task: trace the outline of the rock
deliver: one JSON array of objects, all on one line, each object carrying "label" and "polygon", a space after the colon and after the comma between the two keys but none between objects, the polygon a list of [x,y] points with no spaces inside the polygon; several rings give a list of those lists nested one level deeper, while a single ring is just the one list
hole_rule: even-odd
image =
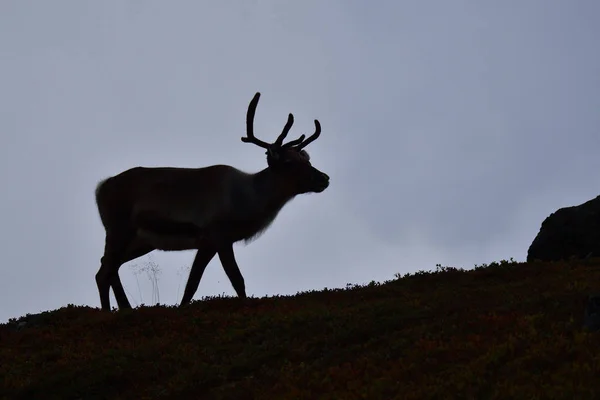
[{"label": "rock", "polygon": [[585,311],[584,316],[584,327],[593,332],[600,330],[600,295],[590,295],[588,301]]},{"label": "rock", "polygon": [[600,196],[576,206],[560,208],[545,219],[542,224],[539,232],[528,249],[527,262],[538,260],[543,261],[552,261],[567,260],[571,258],[582,259],[592,257],[600,257]]}]

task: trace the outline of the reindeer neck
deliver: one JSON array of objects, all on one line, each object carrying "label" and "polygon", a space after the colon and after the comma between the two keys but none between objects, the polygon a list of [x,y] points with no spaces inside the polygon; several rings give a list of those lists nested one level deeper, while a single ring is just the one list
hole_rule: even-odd
[{"label": "reindeer neck", "polygon": [[265,168],[265,169],[255,174],[253,180],[255,189],[267,203],[266,206],[270,208],[278,209],[284,206],[291,199],[296,196],[290,189],[288,182],[285,182],[283,177],[274,173],[270,168]]}]

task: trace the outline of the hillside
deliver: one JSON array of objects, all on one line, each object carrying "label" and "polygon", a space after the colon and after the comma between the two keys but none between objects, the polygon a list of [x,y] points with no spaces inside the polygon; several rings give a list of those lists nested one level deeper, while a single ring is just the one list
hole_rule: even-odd
[{"label": "hillside", "polygon": [[600,259],[587,262],[543,263],[529,264],[503,261],[465,271],[449,268],[409,275],[383,283],[260,299],[214,298],[195,302],[183,310],[172,307],[144,307],[128,312],[101,313],[98,309],[71,306],[32,317],[18,328],[18,320],[0,326],[0,399],[418,399],[443,398],[470,399],[600,399],[600,333],[589,333],[582,328],[584,308],[589,294],[600,292]]}]

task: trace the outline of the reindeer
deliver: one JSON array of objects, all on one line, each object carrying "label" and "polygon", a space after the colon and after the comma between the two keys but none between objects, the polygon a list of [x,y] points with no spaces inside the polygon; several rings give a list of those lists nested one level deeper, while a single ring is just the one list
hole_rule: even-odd
[{"label": "reindeer", "polygon": [[180,305],[182,307],[189,303],[197,290],[205,268],[216,253],[238,297],[246,299],[245,284],[234,255],[233,244],[242,240],[246,243],[257,238],[268,228],[284,205],[297,195],[323,192],[329,185],[329,176],[311,165],[308,153],[303,149],[319,137],[321,130],[320,121],[314,120],[316,132],[306,139],[304,135],[287,143],[283,143],[295,120],[291,112],[281,134],[271,145],[254,136],[253,121],[260,95],[258,91],[249,105],[246,118],[246,136],[240,139],[245,143],[250,143],[265,149],[268,167],[254,174],[244,172],[228,165],[216,165],[200,168],[150,167],[135,167],[99,182],[95,194],[100,217],[106,232],[104,252],[99,270],[95,276],[99,292],[102,310],[110,311],[109,291],[111,286],[120,310],[131,308],[118,274],[121,265],[155,250],[170,251],[197,250]]}]

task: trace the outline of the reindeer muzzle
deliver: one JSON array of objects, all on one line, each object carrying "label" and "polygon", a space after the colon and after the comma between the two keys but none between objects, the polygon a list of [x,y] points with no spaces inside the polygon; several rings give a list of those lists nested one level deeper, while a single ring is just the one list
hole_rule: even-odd
[{"label": "reindeer muzzle", "polygon": [[327,189],[330,183],[330,177],[326,174],[319,171],[315,169],[315,173],[313,176],[313,187],[314,192],[318,193],[322,192],[326,189]]}]

